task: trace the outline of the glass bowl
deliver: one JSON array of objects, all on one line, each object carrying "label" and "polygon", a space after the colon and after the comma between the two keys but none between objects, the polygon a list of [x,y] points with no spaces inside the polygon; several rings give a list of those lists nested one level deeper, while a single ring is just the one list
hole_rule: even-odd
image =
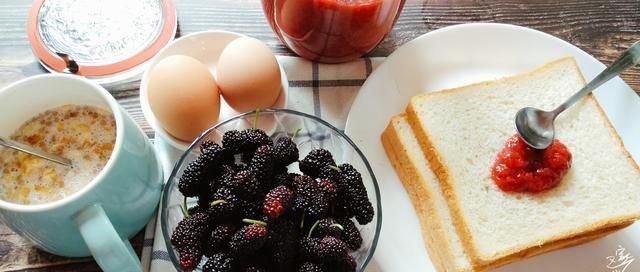
[{"label": "glass bowl", "polygon": [[[188,198],[185,203],[183,196],[178,189],[178,181],[187,165],[199,155],[199,146],[205,140],[211,140],[220,144],[224,132],[235,129],[239,130],[250,128],[256,123],[258,128],[264,129],[273,140],[285,136],[292,136],[299,128],[300,131],[296,139],[301,157],[305,156],[309,151],[315,148],[323,148],[329,150],[338,164],[345,163],[350,163],[360,172],[370,200],[373,205],[375,215],[372,222],[366,225],[360,225],[354,221],[362,236],[363,243],[359,250],[351,253],[357,263],[357,271],[363,271],[374,254],[378,240],[382,223],[380,193],[376,179],[368,162],[362,153],[349,137],[333,126],[317,117],[296,111],[283,109],[269,109],[242,114],[219,123],[206,131],[191,144],[178,160],[163,190],[161,210],[161,227],[170,259],[178,271],[182,271],[178,259],[178,255],[171,243],[170,238],[174,230],[184,215],[183,210],[186,202],[187,208],[196,205],[196,198]],[[289,172],[299,172],[297,162],[289,166]],[[202,267],[207,257],[204,257],[198,269]]]}]

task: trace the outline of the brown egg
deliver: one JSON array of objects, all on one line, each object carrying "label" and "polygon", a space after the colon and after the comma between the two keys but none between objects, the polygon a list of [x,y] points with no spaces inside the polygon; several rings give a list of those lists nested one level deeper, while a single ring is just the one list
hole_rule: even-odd
[{"label": "brown egg", "polygon": [[235,40],[228,44],[220,55],[217,66],[217,80],[222,94],[226,102],[236,111],[243,112],[271,107],[276,101],[280,93],[281,85],[281,78],[279,66],[274,55],[266,45],[256,39],[247,37],[243,37]]},{"label": "brown egg", "polygon": [[162,127],[170,134],[180,140],[191,142],[205,130],[215,124],[218,120],[220,109],[220,96],[217,84],[213,76],[205,65],[191,57],[180,55],[174,55],[161,60],[150,72],[148,80],[148,98],[151,109]]}]

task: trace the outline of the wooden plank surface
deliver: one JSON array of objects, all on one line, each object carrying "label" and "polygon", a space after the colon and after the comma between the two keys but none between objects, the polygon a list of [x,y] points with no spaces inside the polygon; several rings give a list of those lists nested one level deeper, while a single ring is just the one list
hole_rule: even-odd
[{"label": "wooden plank surface", "polygon": [[[462,0],[408,0],[396,26],[380,45],[368,55],[373,56],[386,56],[405,43],[427,32],[450,25],[471,22],[498,22],[526,26],[546,32],[572,43],[608,65],[618,53],[640,38],[640,0],[591,1],[573,0],[568,1],[546,0],[529,1],[525,0],[480,1]],[[269,28],[262,13],[259,0],[174,0],[178,10],[179,26],[179,35],[210,29],[234,31],[252,36],[264,41],[279,55],[293,55],[290,51],[279,42]],[[25,77],[45,72],[31,52],[25,32],[26,19],[31,2],[27,0],[1,0],[0,5],[0,87]],[[0,271],[100,271],[91,259],[68,259],[50,255],[32,247],[6,227],[0,224]],[[154,134],[145,121],[139,106],[137,85],[131,84],[109,90],[149,135]],[[623,78],[636,92],[640,94],[640,69],[636,68],[622,74]],[[142,234],[132,240],[139,253],[142,246]]]}]

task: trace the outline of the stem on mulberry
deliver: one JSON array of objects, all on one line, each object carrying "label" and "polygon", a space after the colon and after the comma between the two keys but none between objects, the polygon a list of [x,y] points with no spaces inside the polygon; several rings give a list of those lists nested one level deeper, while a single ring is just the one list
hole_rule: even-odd
[{"label": "stem on mulberry", "polygon": [[291,141],[293,141],[298,137],[301,130],[301,128],[298,128],[294,133],[291,138]]},{"label": "stem on mulberry", "polygon": [[182,207],[183,215],[186,217],[184,218],[189,217],[189,213],[187,207],[187,198],[185,195],[183,198],[183,205]]},{"label": "stem on mulberry", "polygon": [[263,221],[251,219],[244,218],[246,219],[242,219],[242,222],[249,224],[256,224],[264,226],[267,226],[267,223]]},{"label": "stem on mulberry", "polygon": [[252,126],[253,129],[256,129],[258,121],[261,111],[260,109],[256,109],[255,114],[255,115]]},{"label": "stem on mulberry", "polygon": [[217,205],[226,203],[226,201],[222,199],[218,199],[220,200],[216,200],[209,203],[211,204],[208,204],[212,207]]},{"label": "stem on mulberry", "polygon": [[307,238],[311,238],[311,236],[313,232],[317,226],[319,224],[320,220],[317,220],[312,226],[310,229],[309,233],[308,234]]},{"label": "stem on mulberry", "polygon": [[329,227],[341,229],[339,230],[344,231],[344,227],[340,224],[335,223],[333,225],[332,223]]}]

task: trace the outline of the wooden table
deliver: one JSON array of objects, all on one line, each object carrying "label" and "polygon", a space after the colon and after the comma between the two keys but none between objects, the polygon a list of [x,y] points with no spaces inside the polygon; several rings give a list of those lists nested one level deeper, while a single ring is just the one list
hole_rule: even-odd
[{"label": "wooden table", "polygon": [[[405,43],[427,32],[450,25],[471,22],[498,22],[526,26],[546,32],[566,40],[593,55],[604,63],[611,63],[618,53],[640,38],[640,1],[632,0],[594,1],[572,0],[538,0],[534,1],[522,0],[483,1],[439,0],[434,1],[408,0],[396,26],[388,36],[369,56],[386,56]],[[265,41],[278,55],[293,55],[290,51],[280,43],[269,28],[262,13],[259,0],[174,0],[178,10],[179,35],[211,29],[227,30],[246,34]],[[26,19],[30,4],[28,0],[1,0],[0,5],[0,87],[25,77],[46,72],[31,52],[25,31]],[[29,245],[5,226],[0,223],[0,271],[100,271],[92,259],[68,259],[45,253]],[[109,90],[152,138],[153,133],[143,117],[138,100],[138,89],[134,84]],[[623,78],[636,92],[640,92],[640,69],[636,68],[623,74]],[[139,234],[131,241],[140,254],[144,238]]]}]

